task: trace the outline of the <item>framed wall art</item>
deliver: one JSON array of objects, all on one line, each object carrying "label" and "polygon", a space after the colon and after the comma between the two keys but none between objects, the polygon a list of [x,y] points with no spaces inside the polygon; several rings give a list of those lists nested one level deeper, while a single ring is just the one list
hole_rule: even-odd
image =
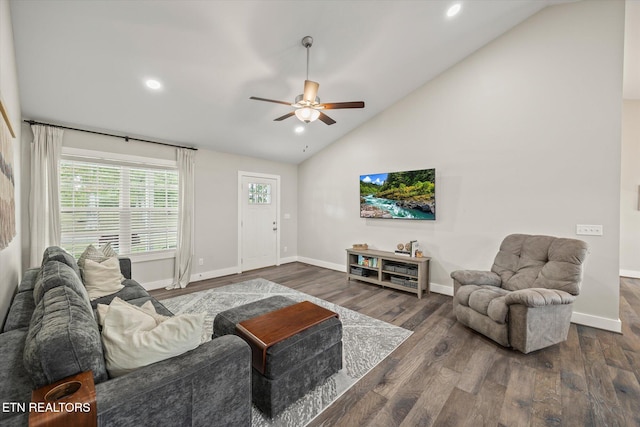
[{"label": "framed wall art", "polygon": [[15,135],[4,104],[0,98],[0,110],[3,120],[0,120],[0,250],[5,249],[16,235],[15,212],[15,180],[13,162],[13,139]]}]

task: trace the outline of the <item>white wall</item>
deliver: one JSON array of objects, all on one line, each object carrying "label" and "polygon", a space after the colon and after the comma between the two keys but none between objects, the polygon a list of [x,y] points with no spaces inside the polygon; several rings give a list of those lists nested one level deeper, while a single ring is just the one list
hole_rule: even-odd
[{"label": "white wall", "polygon": [[[281,256],[284,262],[286,257],[295,256],[297,249],[297,167],[294,165],[204,150],[197,150],[195,158],[195,260],[192,272],[192,281],[230,274],[238,272],[237,258],[238,248],[237,227],[238,215],[237,186],[239,170],[277,175],[281,175],[281,197],[282,215],[288,213],[291,218],[286,220],[281,218]],[[126,142],[122,139],[76,131],[64,130],[63,146],[118,153],[124,153],[137,156],[174,160],[176,156],[174,148],[134,141]],[[166,286],[172,282],[174,258],[152,261],[136,261],[134,256],[133,273],[134,278],[149,289]],[[23,128],[23,144],[28,145],[34,138],[30,129],[26,124]],[[28,177],[24,177],[24,188],[29,188]],[[25,169],[29,168],[29,158],[24,158]],[[203,266],[198,265],[198,258],[203,258]],[[284,252],[285,245],[288,250]]]},{"label": "white wall", "polygon": [[[253,172],[281,176],[280,257],[284,260],[297,254],[297,234],[298,230],[297,211],[297,166],[231,154],[226,154],[203,150],[199,153],[196,171],[196,182],[201,184],[196,187],[196,225],[204,235],[195,242],[196,259],[204,257],[204,265],[196,268],[195,274],[201,274],[203,278],[212,277],[217,271],[219,275],[238,272],[237,258],[238,254],[238,171]],[[289,214],[290,219],[284,219],[285,214]],[[283,251],[287,246],[287,252]],[[213,258],[210,254],[216,254]]]},{"label": "white wall", "polygon": [[20,127],[21,113],[19,98],[14,46],[9,4],[8,0],[0,0],[0,94],[17,137],[13,141],[13,160],[15,183],[16,227],[16,235],[7,247],[0,252],[0,327],[3,323],[21,276],[21,246],[22,242],[21,229],[21,197],[20,193],[21,185],[19,177],[21,173]]},{"label": "white wall", "polygon": [[629,277],[640,278],[640,100],[625,100],[623,106],[622,137],[621,191],[620,258],[620,274]]},{"label": "white wall", "polygon": [[[301,259],[343,269],[346,248],[363,241],[378,249],[393,250],[396,243],[417,238],[431,260],[431,280],[434,290],[452,294],[451,271],[458,269],[489,269],[502,238],[509,233],[530,233],[575,237],[575,224],[603,224],[604,237],[582,237],[591,247],[581,294],[575,305],[574,321],[618,331],[619,279],[620,139],[624,6],[621,1],[571,3],[547,8],[483,48],[354,131],[299,166],[299,217],[298,252]],[[436,167],[437,172],[437,221],[376,220],[359,218],[358,176],[362,174]]]}]

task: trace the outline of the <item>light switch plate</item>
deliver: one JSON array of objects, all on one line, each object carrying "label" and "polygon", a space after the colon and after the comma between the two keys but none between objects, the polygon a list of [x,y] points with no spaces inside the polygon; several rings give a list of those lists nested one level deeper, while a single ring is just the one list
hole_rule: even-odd
[{"label": "light switch plate", "polygon": [[601,225],[591,225],[577,224],[576,227],[576,234],[579,235],[585,235],[602,236],[603,234],[603,226]]}]

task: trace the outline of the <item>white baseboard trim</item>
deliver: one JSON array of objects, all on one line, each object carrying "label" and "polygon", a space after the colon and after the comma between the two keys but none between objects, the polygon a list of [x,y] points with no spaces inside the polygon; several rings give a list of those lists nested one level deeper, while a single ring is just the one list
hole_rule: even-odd
[{"label": "white baseboard trim", "polygon": [[436,283],[430,282],[429,288],[430,287],[431,292],[437,293],[449,296],[453,296],[453,286],[442,285]]},{"label": "white baseboard trim", "polygon": [[620,318],[616,320],[577,312],[573,312],[571,319],[571,322],[585,326],[587,326],[605,330],[613,332],[621,333],[621,328],[622,326]]},{"label": "white baseboard trim", "polygon": [[[195,273],[190,276],[190,282],[195,282],[203,280],[225,276],[239,273],[239,267],[232,267],[204,272]],[[156,281],[141,283],[142,286],[147,290],[151,290],[165,288],[173,283],[173,279],[165,279]]]},{"label": "white baseboard trim", "polygon": [[296,262],[298,261],[298,257],[296,256],[289,256],[291,257],[280,258],[280,265],[289,263]]},{"label": "white baseboard trim", "polygon": [[204,280],[220,277],[236,274],[240,274],[240,270],[238,266],[231,267],[215,270],[205,272],[201,272],[192,274],[190,278],[190,282],[194,282]]},{"label": "white baseboard trim", "polygon": [[[192,274],[190,278],[190,282],[194,282],[241,273],[238,266],[209,271],[196,273]],[[156,281],[143,283],[140,284],[147,290],[151,290],[165,288],[173,283],[173,279],[165,279]],[[280,259],[280,264],[284,264],[298,261],[297,257],[294,256]]]},{"label": "white baseboard trim", "polygon": [[635,278],[640,278],[640,271],[628,270],[624,269],[620,269],[620,273],[619,271],[620,276],[624,277]]},{"label": "white baseboard trim", "polygon": [[173,279],[165,279],[161,280],[150,282],[141,283],[141,285],[144,289],[148,290],[152,290],[164,288],[172,284],[173,283]]},{"label": "white baseboard trim", "polygon": [[342,272],[346,272],[346,265],[342,264],[338,264],[320,260],[309,258],[298,256],[296,261],[312,265],[329,269]]}]

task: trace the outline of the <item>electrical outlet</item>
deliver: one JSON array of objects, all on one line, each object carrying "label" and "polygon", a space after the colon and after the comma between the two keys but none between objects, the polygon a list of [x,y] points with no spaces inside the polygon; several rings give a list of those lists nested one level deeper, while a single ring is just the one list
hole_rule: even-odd
[{"label": "electrical outlet", "polygon": [[576,227],[576,234],[579,235],[585,235],[602,236],[603,234],[603,226],[601,225],[589,225],[577,224]]},{"label": "electrical outlet", "polygon": [[202,266],[204,262],[203,258],[199,258],[198,263],[199,266]]},{"label": "electrical outlet", "polygon": [[288,250],[288,247],[286,246],[284,246],[283,250],[285,254]]}]

